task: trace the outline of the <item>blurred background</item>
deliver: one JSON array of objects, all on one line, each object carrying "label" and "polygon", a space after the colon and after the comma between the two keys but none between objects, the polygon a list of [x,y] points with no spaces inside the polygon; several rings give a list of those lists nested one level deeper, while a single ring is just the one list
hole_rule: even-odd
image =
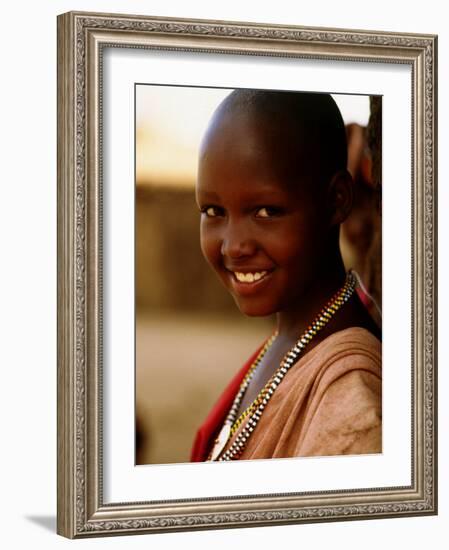
[{"label": "blurred background", "polygon": [[[194,195],[199,144],[213,111],[232,90],[150,85],[136,85],[136,183],[135,240],[136,358],[136,464],[188,462],[195,433],[229,380],[274,328],[274,318],[249,318],[240,313],[233,300],[203,259],[199,243],[199,214]],[[341,228],[341,246],[346,266],[357,270],[370,294],[381,304],[381,97],[334,95],[346,123],[349,155],[348,167],[355,180],[355,205],[351,215]],[[371,300],[362,297],[379,325],[380,317]]]}]

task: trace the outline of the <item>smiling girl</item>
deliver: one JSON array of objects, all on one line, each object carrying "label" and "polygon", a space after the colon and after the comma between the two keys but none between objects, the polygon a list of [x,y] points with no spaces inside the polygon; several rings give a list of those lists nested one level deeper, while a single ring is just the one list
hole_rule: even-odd
[{"label": "smiling girl", "polygon": [[349,214],[352,204],[352,180],[346,168],[347,150],[344,124],[337,106],[330,95],[276,91],[234,90],[219,106],[213,116],[200,148],[196,198],[201,214],[200,235],[203,254],[244,315],[251,316],[276,315],[276,329],[235,376],[198,432],[191,456],[193,461],[373,453],[381,452],[381,352],[380,331],[357,296],[354,273],[346,273],[339,247],[339,226]]}]

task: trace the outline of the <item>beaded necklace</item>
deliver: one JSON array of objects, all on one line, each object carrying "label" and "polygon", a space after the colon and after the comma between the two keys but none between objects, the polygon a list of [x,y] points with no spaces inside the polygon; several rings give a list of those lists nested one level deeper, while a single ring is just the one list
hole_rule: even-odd
[{"label": "beaded necklace", "polygon": [[[285,354],[278,368],[248,408],[237,418],[237,414],[244,395],[256,370],[262,359],[277,337],[278,331],[276,330],[267,341],[247,373],[242,382],[222,428],[208,457],[207,461],[226,461],[238,459],[244,449],[251,434],[254,430],[267,404],[287,372],[296,361],[298,357],[307,345],[320,330],[325,327],[335,314],[352,295],[356,286],[356,279],[351,269],[347,275],[344,286],[338,291],[333,296],[316,317],[312,323],[300,337],[293,347]],[[231,437],[249,416],[249,419],[228,450],[221,456],[222,451]]]}]

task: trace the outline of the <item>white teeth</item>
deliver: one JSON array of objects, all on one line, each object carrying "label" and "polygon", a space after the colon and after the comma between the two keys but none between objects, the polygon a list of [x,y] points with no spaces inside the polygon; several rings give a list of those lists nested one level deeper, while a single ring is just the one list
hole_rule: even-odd
[{"label": "white teeth", "polygon": [[260,271],[262,272],[248,273],[235,272],[235,275],[238,281],[241,282],[251,283],[260,279],[265,275],[267,274],[267,271]]}]

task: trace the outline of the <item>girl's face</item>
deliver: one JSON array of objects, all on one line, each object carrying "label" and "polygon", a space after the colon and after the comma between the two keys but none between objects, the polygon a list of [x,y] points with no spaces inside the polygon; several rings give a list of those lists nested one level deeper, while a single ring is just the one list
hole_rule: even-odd
[{"label": "girl's face", "polygon": [[247,120],[242,117],[229,124],[221,121],[210,129],[203,144],[200,156],[196,197],[201,212],[200,235],[202,252],[243,313],[250,316],[266,316],[297,305],[317,273],[324,247],[325,225],[316,196],[297,174],[293,182],[292,174],[308,173],[295,166],[292,170],[293,158],[279,142],[274,143],[269,125]]}]

